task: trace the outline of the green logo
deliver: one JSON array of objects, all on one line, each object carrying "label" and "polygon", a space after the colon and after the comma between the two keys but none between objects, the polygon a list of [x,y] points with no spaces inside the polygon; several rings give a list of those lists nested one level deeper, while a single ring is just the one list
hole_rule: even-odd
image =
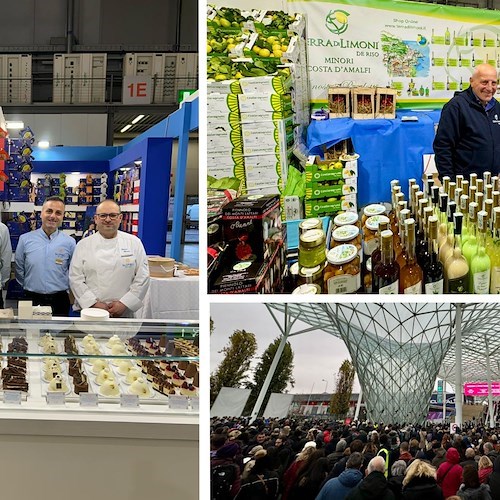
[{"label": "green logo", "polygon": [[337,9],[329,12],[325,20],[325,25],[329,31],[335,34],[339,35],[343,33],[347,30],[348,26],[348,19],[347,19],[350,14],[343,10]]}]

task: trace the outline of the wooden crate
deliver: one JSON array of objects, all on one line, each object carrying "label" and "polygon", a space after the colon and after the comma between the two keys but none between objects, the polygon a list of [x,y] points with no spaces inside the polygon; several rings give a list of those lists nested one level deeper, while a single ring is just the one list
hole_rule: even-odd
[{"label": "wooden crate", "polygon": [[397,90],[390,88],[377,88],[376,99],[375,118],[395,119],[396,113],[396,102]]},{"label": "wooden crate", "polygon": [[332,118],[346,118],[350,117],[351,109],[351,90],[352,89],[348,88],[329,86],[328,93],[329,117]]},{"label": "wooden crate", "polygon": [[371,88],[360,87],[352,89],[352,118],[357,119],[374,119],[375,115],[375,98],[376,88]]}]

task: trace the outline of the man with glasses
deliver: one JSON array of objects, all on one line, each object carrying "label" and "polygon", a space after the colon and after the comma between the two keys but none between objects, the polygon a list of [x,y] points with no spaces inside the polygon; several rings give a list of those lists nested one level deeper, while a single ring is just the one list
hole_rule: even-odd
[{"label": "man with glasses", "polygon": [[61,198],[52,195],[46,199],[42,207],[41,216],[42,223],[41,228],[21,235],[15,254],[15,262],[16,280],[23,286],[26,299],[32,300],[33,305],[51,306],[53,316],[68,316],[70,309],[68,272],[70,263],[76,244],[73,238],[59,230],[65,211],[65,205]]},{"label": "man with glasses", "polygon": [[98,232],[80,241],[76,247],[71,264],[69,275],[71,290],[75,297],[75,309],[79,309],[93,307],[107,310],[111,317],[132,317],[134,312],[141,308],[149,285],[149,272],[146,254],[141,241],[135,236],[118,230],[122,219],[119,206],[112,200],[105,200],[97,206],[94,218]]}]

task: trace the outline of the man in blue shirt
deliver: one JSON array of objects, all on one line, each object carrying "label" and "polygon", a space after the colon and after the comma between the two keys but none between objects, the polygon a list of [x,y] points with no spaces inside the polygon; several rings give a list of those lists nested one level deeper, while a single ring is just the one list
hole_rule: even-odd
[{"label": "man in blue shirt", "polygon": [[476,173],[481,177],[484,171],[493,172],[495,176],[500,168],[500,104],[495,98],[497,87],[497,73],[495,68],[487,64],[479,64],[470,79],[470,86],[467,90],[458,93],[443,107],[436,136],[433,144],[435,155],[436,166],[440,177],[449,176],[454,180],[458,173],[468,177],[470,173]]},{"label": "man in blue shirt", "polygon": [[20,238],[15,254],[16,280],[23,286],[26,299],[33,301],[33,305],[43,305],[52,307],[53,316],[69,316],[70,304],[68,292],[69,284],[68,272],[71,259],[76,244],[74,239],[59,230],[64,216],[65,204],[60,198],[53,196],[46,199],[43,205],[41,213],[42,224],[41,228],[31,232],[23,234]]}]

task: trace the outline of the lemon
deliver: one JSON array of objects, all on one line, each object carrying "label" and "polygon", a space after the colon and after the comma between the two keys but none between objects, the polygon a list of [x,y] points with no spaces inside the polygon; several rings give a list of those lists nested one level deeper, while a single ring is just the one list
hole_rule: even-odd
[{"label": "lemon", "polygon": [[282,51],[279,49],[275,49],[277,50],[273,50],[273,56],[276,57],[282,57]]},{"label": "lemon", "polygon": [[270,57],[270,51],[267,49],[264,48],[259,51],[259,55],[262,57]]},{"label": "lemon", "polygon": [[274,44],[277,39],[277,37],[275,36],[269,36],[266,41],[270,44]]},{"label": "lemon", "polygon": [[341,169],[343,168],[343,164],[339,161],[337,162],[333,165],[334,169]]},{"label": "lemon", "polygon": [[229,43],[226,48],[229,52],[230,51],[236,47],[237,46],[233,43]]},{"label": "lemon", "polygon": [[288,49],[288,45],[282,45],[281,47],[281,51],[284,52],[286,52]]},{"label": "lemon", "polygon": [[272,45],[272,49],[273,51],[277,50],[281,50],[281,44],[277,43],[276,43]]},{"label": "lemon", "polygon": [[261,49],[261,48],[255,45],[254,45],[252,49],[256,54],[259,54]]},{"label": "lemon", "polygon": [[235,39],[233,37],[229,37],[227,40],[228,45],[229,44],[233,44],[235,43]]},{"label": "lemon", "polygon": [[238,71],[235,75],[234,77],[237,79],[239,79],[243,78],[243,77],[242,73]]},{"label": "lemon", "polygon": [[231,26],[231,22],[224,18],[221,18],[220,20],[220,24],[221,26],[226,28]]},{"label": "lemon", "polygon": [[220,19],[217,17],[216,16],[213,20],[213,22],[215,22],[219,27],[221,24]]},{"label": "lemon", "polygon": [[337,11],[336,13],[335,11],[335,17],[338,22],[342,24],[346,24],[347,22],[347,17],[345,13],[341,11]]},{"label": "lemon", "polygon": [[218,43],[215,39],[211,39],[210,42],[209,42],[212,47],[216,44]]},{"label": "lemon", "polygon": [[213,50],[211,45],[209,44],[207,44],[207,54],[211,53],[212,51]]},{"label": "lemon", "polygon": [[218,74],[216,75],[215,76],[215,81],[223,81],[227,79],[225,75],[223,74]]}]

